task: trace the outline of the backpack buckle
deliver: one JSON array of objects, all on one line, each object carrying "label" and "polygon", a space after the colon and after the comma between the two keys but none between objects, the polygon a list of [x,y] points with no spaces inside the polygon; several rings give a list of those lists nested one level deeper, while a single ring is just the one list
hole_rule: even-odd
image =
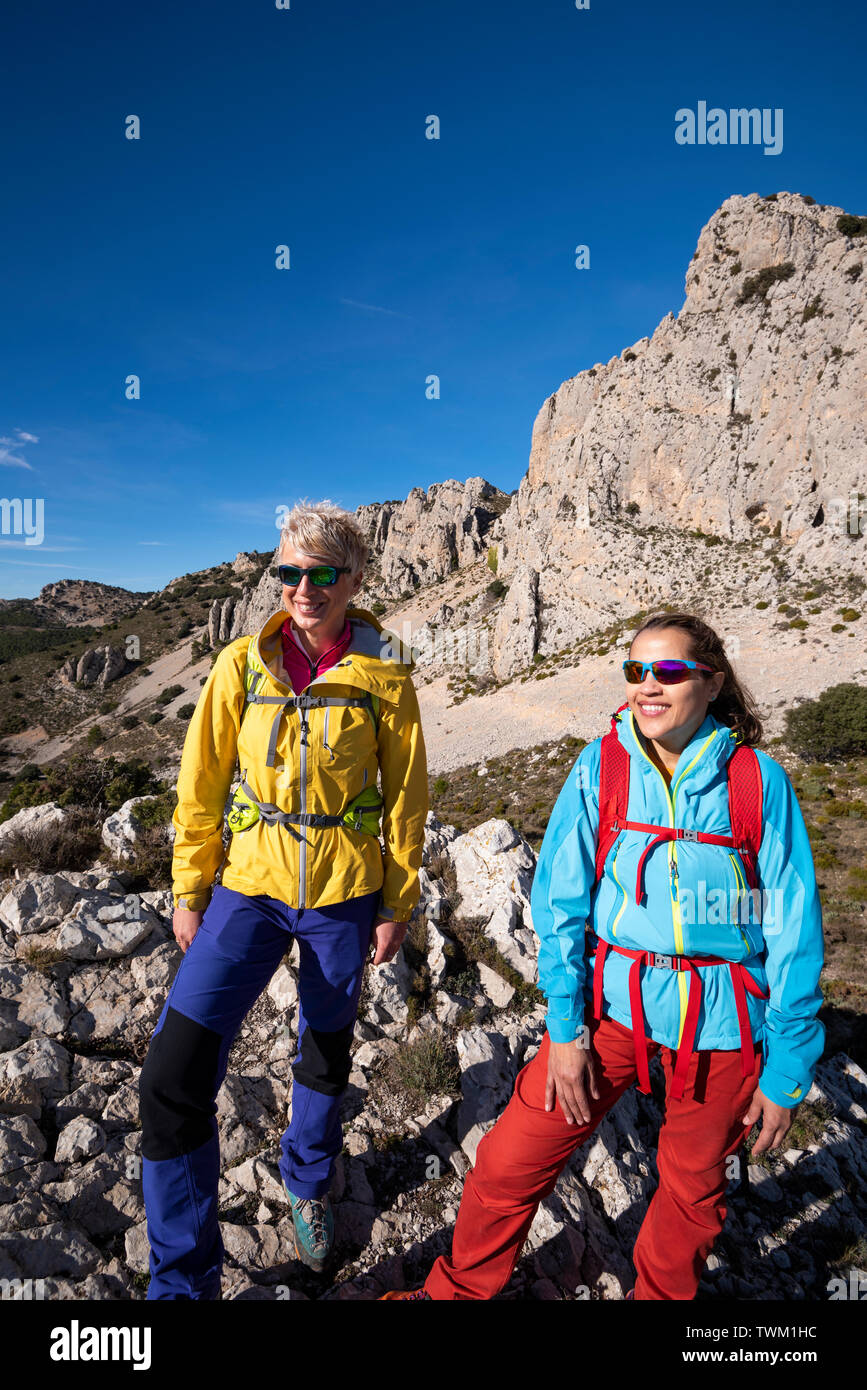
[{"label": "backpack buckle", "polygon": [[659,953],[651,953],[651,958],[650,963],[652,967],[658,968],[677,969],[678,967],[676,963],[678,957],[671,955],[667,955]]},{"label": "backpack buckle", "polygon": [[693,829],[682,829],[679,833],[679,837],[684,840],[693,842],[697,842],[699,832]]}]

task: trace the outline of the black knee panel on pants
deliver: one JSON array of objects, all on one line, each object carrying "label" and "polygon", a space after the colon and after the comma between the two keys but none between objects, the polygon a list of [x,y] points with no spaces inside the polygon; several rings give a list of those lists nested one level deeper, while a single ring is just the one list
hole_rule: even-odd
[{"label": "black knee panel on pants", "polygon": [[354,1029],[354,1023],[343,1029],[332,1032],[324,1032],[307,1026],[301,1036],[300,1055],[292,1067],[294,1078],[310,1089],[331,1096],[340,1095],[347,1085],[350,1069],[350,1050]]},{"label": "black knee panel on pants", "polygon": [[204,1144],[212,1135],[212,1117],[215,1112],[214,1098],[222,1036],[169,1007],[162,1027],[152,1040],[140,1077],[139,1088],[143,1156],[150,1160],[162,1160],[190,1152]]}]

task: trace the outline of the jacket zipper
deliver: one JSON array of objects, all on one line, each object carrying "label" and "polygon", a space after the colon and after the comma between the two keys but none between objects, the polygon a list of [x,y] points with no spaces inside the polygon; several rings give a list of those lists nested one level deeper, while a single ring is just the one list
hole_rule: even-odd
[{"label": "jacket zipper", "polygon": [[[307,807],[307,755],[309,724],[306,710],[299,709],[300,743],[300,814],[305,815]],[[307,842],[306,835],[306,828],[302,823],[299,847],[299,909],[306,906]],[[314,668],[308,657],[308,665],[311,670],[311,684],[320,679],[326,680],[326,676],[320,677],[313,674]],[[270,674],[277,685],[287,689],[292,693],[292,687]],[[337,665],[348,665],[352,663],[343,658]],[[256,654],[262,662],[257,638]]]},{"label": "jacket zipper", "polygon": [[730,853],[729,857],[735,876],[738,892],[736,907],[737,919],[737,924],[745,946],[748,952],[752,950],[750,943],[742,928],[741,921],[741,909],[742,895],[746,890],[746,885],[743,880],[734,853]]},{"label": "jacket zipper", "polygon": [[335,756],[334,751],[328,743],[328,727],[330,710],[330,706],[326,706],[323,731],[323,747],[328,750],[331,756],[332,762]]},{"label": "jacket zipper", "polygon": [[[307,735],[309,726],[307,716],[307,711],[302,708],[298,710],[300,727],[300,811],[302,816],[306,813],[307,801],[306,789],[307,769]],[[302,821],[301,828],[301,839],[299,843],[299,908],[304,908],[306,904],[306,879],[307,847],[306,826]]]},{"label": "jacket zipper", "polygon": [[[634,739],[637,746],[645,759],[661,779],[665,791],[669,814],[669,824],[672,829],[675,825],[676,791],[681,782],[716,736],[717,730],[713,732],[670,788],[660,770],[642,747],[634,718],[630,711]],[[672,912],[672,921],[675,943],[675,954],[684,955],[683,926],[676,886],[678,876],[676,842],[672,839],[668,844],[669,882]],[[680,1002],[680,1022],[678,1040],[679,1046],[685,1020],[688,998],[688,984],[685,971],[677,971]]]},{"label": "jacket zipper", "polygon": [[616,938],[617,926],[627,904],[627,897],[626,892],[617,876],[616,869],[616,864],[623,842],[622,838],[618,845],[612,863],[612,874],[618,886],[623,894],[623,900],[612,925],[612,935]]}]

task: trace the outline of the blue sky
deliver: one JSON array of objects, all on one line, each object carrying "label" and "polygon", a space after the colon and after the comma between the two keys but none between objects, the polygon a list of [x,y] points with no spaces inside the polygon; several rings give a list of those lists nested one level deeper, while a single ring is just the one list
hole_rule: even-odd
[{"label": "blue sky", "polygon": [[[546,396],[579,370],[608,359],[682,307],[684,274],[702,225],[729,194],[789,190],[866,214],[863,93],[865,18],[849,1],[717,4],[596,0],[578,11],[573,0],[439,0],[295,0],[283,11],[265,0],[149,0],[146,6],[6,0],[0,25],[4,63],[0,157],[5,208],[0,224],[0,489],[6,498],[44,499],[44,540],[36,546],[6,526],[0,538],[0,597],[31,596],[58,578],[88,578],[135,589],[159,588],[174,576],[276,544],[275,510],[302,497],[328,497],[351,509],[451,477],[483,476],[509,492],[526,470],[533,419]],[[784,109],[783,151],[770,156],[759,146],[679,146],[674,139],[676,109],[708,105]],[[574,269],[577,244],[590,246],[590,270]],[[140,376],[141,399],[125,399],[126,377]],[[124,138],[129,114],[141,118],[141,139]],[[278,245],[290,246],[290,270],[275,268]],[[424,138],[429,115],[440,117],[440,140]],[[425,398],[428,375],[440,377],[440,400]]]}]

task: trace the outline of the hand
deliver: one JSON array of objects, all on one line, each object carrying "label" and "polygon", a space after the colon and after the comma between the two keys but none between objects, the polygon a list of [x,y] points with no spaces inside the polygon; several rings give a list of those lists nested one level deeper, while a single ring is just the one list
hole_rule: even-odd
[{"label": "hand", "polygon": [[751,1104],[743,1120],[749,1131],[760,1119],[762,1126],[760,1134],[751,1151],[751,1155],[758,1155],[781,1144],[791,1126],[793,1110],[770,1101],[758,1087],[754,1092]]},{"label": "hand", "polygon": [[546,1111],[553,1111],[556,1094],[568,1124],[589,1123],[591,1118],[590,1104],[587,1095],[587,1082],[593,1099],[599,1099],[594,1059],[590,1048],[582,1045],[581,1037],[569,1043],[556,1043],[552,1040],[550,1044],[545,1100]]},{"label": "hand", "polygon": [[204,916],[204,911],[194,911],[187,909],[175,908],[173,916],[173,933],[177,942],[185,954],[200,926]]},{"label": "hand", "polygon": [[395,922],[387,918],[377,917],[373,929],[373,943],[375,947],[375,954],[372,962],[374,966],[390,962],[397,954],[407,933],[409,922]]}]

